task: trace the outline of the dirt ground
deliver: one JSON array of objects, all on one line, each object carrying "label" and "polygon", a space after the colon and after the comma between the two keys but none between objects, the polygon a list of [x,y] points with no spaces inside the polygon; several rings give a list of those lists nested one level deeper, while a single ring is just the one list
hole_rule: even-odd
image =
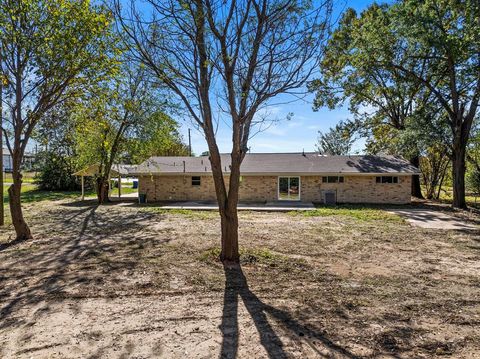
[{"label": "dirt ground", "polygon": [[[0,358],[7,358],[402,358],[480,358],[480,234],[473,231],[450,231],[415,228],[394,215],[386,214],[381,219],[348,215],[348,210],[335,215],[307,216],[302,214],[241,212],[240,217],[242,269],[224,269],[217,259],[219,240],[219,222],[214,212],[162,211],[120,203],[100,207],[87,203],[66,201],[29,203],[25,212],[35,234],[35,240],[13,245],[0,244]],[[11,227],[0,230],[0,242],[6,243],[13,234]]]}]

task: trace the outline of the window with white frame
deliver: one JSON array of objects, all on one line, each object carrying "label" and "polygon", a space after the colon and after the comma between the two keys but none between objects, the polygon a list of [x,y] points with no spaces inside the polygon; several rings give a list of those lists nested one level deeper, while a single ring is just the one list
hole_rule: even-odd
[{"label": "window with white frame", "polygon": [[325,183],[344,183],[344,177],[342,176],[325,176],[323,177],[322,178],[322,182]]},{"label": "window with white frame", "polygon": [[376,179],[376,183],[380,183],[395,184],[399,183],[399,177],[397,176],[377,176]]}]

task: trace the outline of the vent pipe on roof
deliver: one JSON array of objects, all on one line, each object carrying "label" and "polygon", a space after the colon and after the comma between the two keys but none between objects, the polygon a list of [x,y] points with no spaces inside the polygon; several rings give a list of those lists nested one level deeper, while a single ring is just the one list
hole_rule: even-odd
[{"label": "vent pipe on roof", "polygon": [[306,157],[304,150],[303,148],[302,151],[302,156]]},{"label": "vent pipe on roof", "polygon": [[185,172],[186,168],[186,164],[184,160],[183,162],[183,172]]}]

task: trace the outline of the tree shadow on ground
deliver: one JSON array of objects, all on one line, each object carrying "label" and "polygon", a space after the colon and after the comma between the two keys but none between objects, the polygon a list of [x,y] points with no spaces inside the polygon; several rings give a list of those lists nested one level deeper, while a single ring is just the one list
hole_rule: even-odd
[{"label": "tree shadow on ground", "polygon": [[[168,238],[158,238],[158,233],[149,229],[149,221],[156,215],[146,212],[135,212],[119,215],[111,210],[98,212],[98,205],[81,206],[76,211],[45,213],[46,216],[53,215],[57,216],[57,220],[35,224],[35,239],[16,247],[8,243],[5,248],[0,247],[4,256],[4,267],[0,269],[0,330],[19,325],[27,325],[29,320],[36,321],[38,316],[50,312],[50,302],[60,301],[77,296],[103,296],[108,297],[109,293],[99,290],[105,282],[114,283],[120,291],[126,285],[122,279],[125,271],[130,272],[142,265],[142,261],[161,256],[164,244],[168,242]],[[28,319],[21,314],[20,309],[40,305],[33,318]],[[157,215],[156,219],[163,218]]]},{"label": "tree shadow on ground", "polygon": [[346,358],[357,358],[357,356],[341,346],[333,342],[319,331],[302,324],[295,320],[290,313],[262,302],[249,288],[246,278],[240,266],[224,266],[226,280],[224,294],[223,313],[221,327],[223,337],[220,358],[237,358],[239,337],[238,311],[239,299],[242,300],[253,321],[260,336],[260,342],[270,358],[280,359],[289,357],[280,338],[278,333],[270,323],[267,316],[273,318],[288,337],[298,340],[302,337],[318,356],[326,356],[311,341],[317,341],[332,355],[339,355]]}]

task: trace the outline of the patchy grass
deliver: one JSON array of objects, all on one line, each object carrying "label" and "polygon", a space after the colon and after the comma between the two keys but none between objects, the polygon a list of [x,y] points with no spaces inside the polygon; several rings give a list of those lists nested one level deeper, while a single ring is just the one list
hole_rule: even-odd
[{"label": "patchy grass", "polygon": [[[131,187],[126,187],[122,186],[122,195],[130,194],[134,193],[138,193],[138,189],[135,189]],[[110,196],[113,197],[118,197],[118,188],[112,188]]]},{"label": "patchy grass", "polygon": [[[242,247],[239,249],[240,255],[240,263],[243,265],[264,265],[272,267],[305,267],[306,263],[304,259],[290,258],[285,255],[272,252],[272,251],[266,248],[248,248]],[[198,257],[201,261],[212,264],[217,264],[219,261],[221,251],[220,247],[216,246],[205,251]]]},{"label": "patchy grass", "polygon": [[137,205],[141,210],[150,212],[158,214],[182,216],[187,218],[194,219],[207,219],[218,218],[218,211],[213,210],[211,211],[203,211],[183,209],[166,209],[159,207],[154,204],[147,204],[143,205]]},{"label": "patchy grass", "polygon": [[[22,184],[21,197],[22,203],[28,203],[44,201],[54,201],[68,199],[78,199],[81,195],[81,191],[49,191],[39,190],[37,186],[32,184],[26,183]],[[8,188],[11,186],[7,184],[4,188],[4,202],[8,203],[9,199],[8,192]],[[93,191],[87,191],[84,195],[87,197],[96,195]]]},{"label": "patchy grass", "polygon": [[[440,197],[439,201],[445,203],[451,204],[453,201],[453,189],[450,187],[445,187],[447,188],[442,188],[442,190],[440,193]],[[467,205],[475,208],[480,209],[480,195],[476,195],[476,197],[474,193],[468,193],[467,191],[465,198]]]},{"label": "patchy grass", "polygon": [[[446,353],[455,358],[476,358],[480,352],[480,284],[478,278],[478,264],[480,260],[480,233],[429,230],[403,225],[386,217],[381,208],[354,206],[319,207],[315,219],[303,213],[239,212],[241,257],[241,267],[224,269],[219,260],[220,230],[218,212],[167,210],[152,206],[127,205],[120,203],[99,206],[66,198],[62,201],[41,200],[25,206],[25,215],[36,239],[5,247],[0,252],[2,293],[0,298],[2,358],[70,357],[74,346],[76,356],[133,357],[253,357],[306,358],[327,357],[370,358],[376,357],[427,358]],[[0,243],[11,242],[13,227],[9,225],[0,228]]]},{"label": "patchy grass", "polygon": [[293,216],[318,217],[340,216],[352,218],[359,221],[383,221],[393,223],[404,223],[404,219],[396,215],[379,208],[363,206],[349,205],[325,206],[318,205],[315,210],[307,211],[292,211],[288,213]]}]

